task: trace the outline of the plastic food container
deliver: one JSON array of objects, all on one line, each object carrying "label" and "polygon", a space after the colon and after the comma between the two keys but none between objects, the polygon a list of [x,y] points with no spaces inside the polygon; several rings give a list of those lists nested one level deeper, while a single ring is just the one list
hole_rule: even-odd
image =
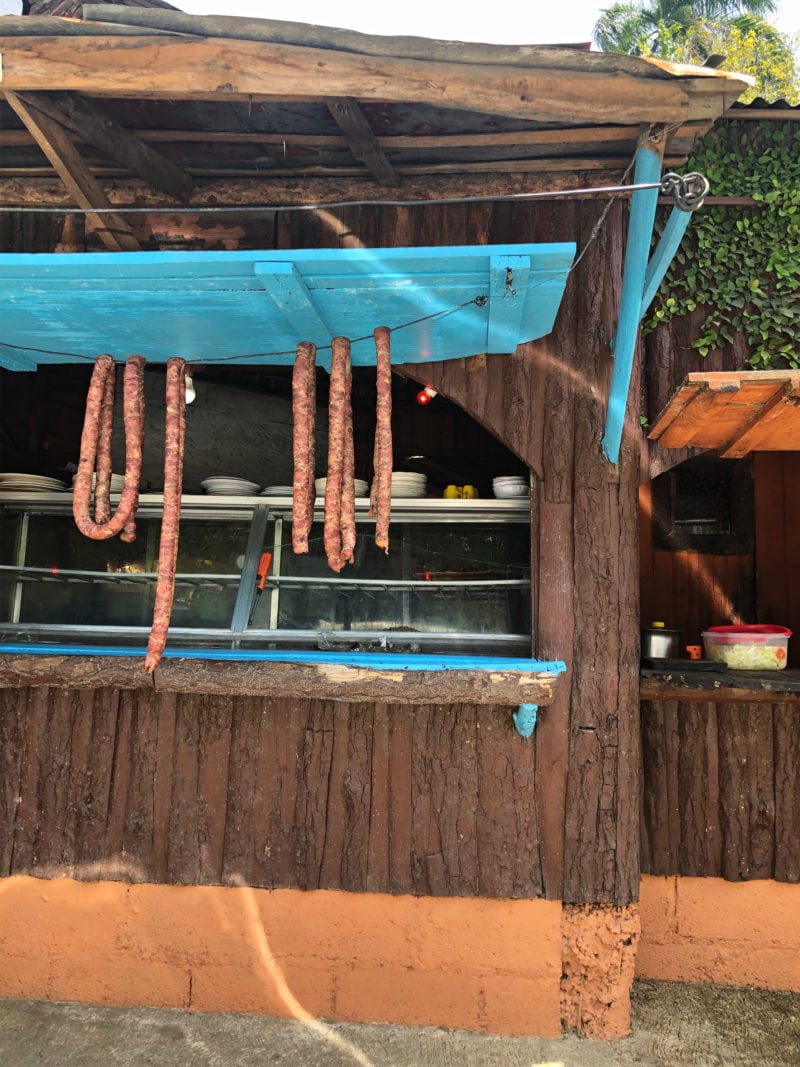
[{"label": "plastic food container", "polygon": [[723,662],[732,669],[745,670],[779,670],[786,667],[787,659],[788,640],[792,632],[784,627],[772,625],[713,626],[702,634],[706,659]]}]

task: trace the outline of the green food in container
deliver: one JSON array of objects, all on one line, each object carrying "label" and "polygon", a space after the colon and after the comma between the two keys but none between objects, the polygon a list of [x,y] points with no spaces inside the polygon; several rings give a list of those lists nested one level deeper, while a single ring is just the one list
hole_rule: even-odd
[{"label": "green food in container", "polygon": [[787,659],[788,640],[792,632],[784,627],[767,624],[711,627],[702,634],[706,659],[722,662],[733,670],[780,670],[786,667]]}]

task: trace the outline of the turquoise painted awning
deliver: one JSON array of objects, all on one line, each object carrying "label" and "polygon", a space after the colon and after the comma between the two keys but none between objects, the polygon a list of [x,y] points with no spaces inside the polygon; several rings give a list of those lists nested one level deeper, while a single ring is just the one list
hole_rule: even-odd
[{"label": "turquoise painted awning", "polygon": [[80,362],[107,352],[120,361],[136,353],[157,364],[177,355],[192,363],[291,364],[299,341],[316,343],[319,363],[328,367],[330,339],[340,335],[351,338],[354,365],[374,364],[373,328],[387,325],[392,331],[393,363],[438,361],[489,352],[513,352],[518,345],[551,332],[576,250],[573,243],[430,248],[45,254],[0,254],[0,366],[13,370],[31,370],[42,364]]}]

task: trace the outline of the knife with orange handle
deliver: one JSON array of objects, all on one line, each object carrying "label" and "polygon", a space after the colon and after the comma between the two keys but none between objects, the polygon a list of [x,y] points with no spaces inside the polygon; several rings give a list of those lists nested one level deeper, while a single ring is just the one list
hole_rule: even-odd
[{"label": "knife with orange handle", "polygon": [[265,586],[272,560],[272,554],[269,552],[263,552],[260,557],[257,570],[257,581],[255,595],[248,624],[249,626],[255,614],[259,598]]}]

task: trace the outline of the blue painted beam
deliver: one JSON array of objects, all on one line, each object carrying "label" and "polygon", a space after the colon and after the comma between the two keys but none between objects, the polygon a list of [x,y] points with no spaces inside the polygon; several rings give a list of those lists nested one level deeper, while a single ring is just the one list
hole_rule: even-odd
[{"label": "blue painted beam", "polygon": [[692,212],[673,207],[659,242],[648,263],[644,284],[644,290],[640,310],[640,319],[643,317],[655,296],[661,282],[684,236],[692,217]]},{"label": "blue painted beam", "polygon": [[530,271],[530,256],[492,256],[490,262],[490,294],[487,345],[487,351],[493,353],[513,352],[517,346],[526,302]]},{"label": "blue painted beam", "polygon": [[[618,461],[644,291],[650,245],[659,189],[657,184],[653,189],[637,189],[633,193],[624,264],[619,316],[613,351],[614,358],[604,435],[602,441],[602,451],[611,464]],[[659,183],[662,163],[661,154],[641,144],[637,151],[633,184]]]},{"label": "blue painted beam", "polygon": [[[236,648],[168,648],[163,653],[164,658],[178,658],[206,660],[297,663],[334,665],[381,670],[397,670],[433,672],[451,670],[515,671],[556,675],[566,672],[566,664],[562,661],[540,661],[535,659],[461,654],[389,653],[346,653]],[[144,658],[147,649],[135,646],[74,645],[58,643],[8,642],[0,644],[0,655],[6,654],[77,655],[82,656],[115,657],[126,656]]]}]

